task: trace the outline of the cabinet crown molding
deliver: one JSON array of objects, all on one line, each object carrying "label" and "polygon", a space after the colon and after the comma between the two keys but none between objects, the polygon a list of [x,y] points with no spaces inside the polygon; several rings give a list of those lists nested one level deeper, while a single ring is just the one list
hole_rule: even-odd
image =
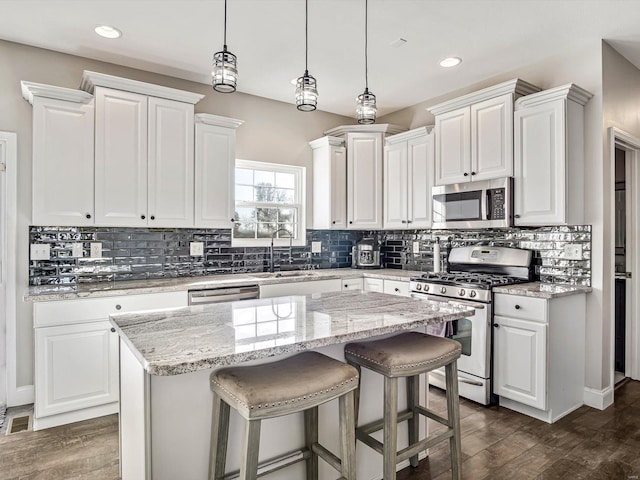
[{"label": "cabinet crown molding", "polygon": [[372,125],[346,125],[333,128],[324,132],[324,135],[329,136],[342,136],[348,133],[382,133],[388,135],[398,134],[407,130],[406,128],[391,124],[376,124]]},{"label": "cabinet crown molding", "polygon": [[314,149],[329,145],[332,146],[344,146],[345,141],[341,138],[333,136],[327,136],[308,142],[312,149]]},{"label": "cabinet crown molding", "polygon": [[34,97],[42,97],[79,103],[86,104],[90,103],[93,99],[93,95],[84,91],[73,89],[37,83],[25,81],[21,81],[22,97],[32,105]]},{"label": "cabinet crown molding", "polygon": [[202,124],[211,125],[229,128],[237,128],[245,122],[242,120],[226,117],[210,114],[195,114],[195,124]]},{"label": "cabinet crown molding", "polygon": [[398,134],[386,137],[385,140],[387,144],[392,144],[397,143],[430,134],[433,130],[435,126],[426,126],[420,127]]},{"label": "cabinet crown molding", "polygon": [[563,85],[546,90],[527,96],[523,97],[517,100],[515,104],[515,109],[518,110],[524,108],[532,107],[536,105],[558,99],[566,99],[571,100],[583,106],[593,97],[593,94],[573,83]]},{"label": "cabinet crown molding", "polygon": [[202,99],[204,95],[143,82],[85,70],[81,79],[80,89],[92,94],[96,86],[105,87],[135,93],[193,104],[195,104]]},{"label": "cabinet crown molding", "polygon": [[525,96],[542,90],[538,87],[518,78],[458,97],[425,109],[434,115],[439,115],[454,110],[510,93],[520,96]]}]

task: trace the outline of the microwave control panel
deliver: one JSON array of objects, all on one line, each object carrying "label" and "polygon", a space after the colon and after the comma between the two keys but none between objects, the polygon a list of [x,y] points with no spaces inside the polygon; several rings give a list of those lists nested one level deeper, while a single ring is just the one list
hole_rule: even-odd
[{"label": "microwave control panel", "polygon": [[487,195],[489,203],[487,213],[487,219],[496,220],[505,219],[506,189],[504,188],[497,188],[493,189],[487,189]]}]

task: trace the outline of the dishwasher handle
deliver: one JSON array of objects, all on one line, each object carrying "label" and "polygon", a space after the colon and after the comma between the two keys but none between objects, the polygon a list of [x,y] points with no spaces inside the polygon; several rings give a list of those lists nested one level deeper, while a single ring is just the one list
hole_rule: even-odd
[{"label": "dishwasher handle", "polygon": [[259,285],[248,285],[250,286],[236,287],[227,287],[207,289],[193,290],[188,291],[188,305],[198,305],[209,304],[259,298]]}]

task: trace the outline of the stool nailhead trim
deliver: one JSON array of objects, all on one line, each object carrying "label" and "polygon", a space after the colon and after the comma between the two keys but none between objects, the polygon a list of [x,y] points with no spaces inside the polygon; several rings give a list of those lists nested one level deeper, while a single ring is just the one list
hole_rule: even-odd
[{"label": "stool nailhead trim", "polygon": [[461,352],[461,348],[458,348],[452,352],[425,361],[412,364],[400,365],[390,365],[381,363],[370,358],[353,352],[349,350],[345,350],[348,355],[354,356],[383,367],[403,369],[416,367],[424,365],[427,365],[441,361],[449,357],[459,356]]}]

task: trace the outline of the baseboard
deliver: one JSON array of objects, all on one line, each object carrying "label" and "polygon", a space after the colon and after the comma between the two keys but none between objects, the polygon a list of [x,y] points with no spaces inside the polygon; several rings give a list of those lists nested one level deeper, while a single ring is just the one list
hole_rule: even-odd
[{"label": "baseboard", "polygon": [[119,402],[113,402],[108,404],[91,407],[75,411],[37,418],[34,415],[33,430],[35,431],[76,422],[77,422],[112,414],[119,412]]},{"label": "baseboard", "polygon": [[35,403],[34,402],[34,385],[29,385],[27,386],[23,386],[13,389],[10,387],[8,388],[7,397],[7,407],[13,407],[31,404]]},{"label": "baseboard", "polygon": [[613,404],[614,400],[614,389],[610,386],[602,390],[593,389],[585,386],[584,393],[584,403],[589,406],[601,410],[603,410]]}]

